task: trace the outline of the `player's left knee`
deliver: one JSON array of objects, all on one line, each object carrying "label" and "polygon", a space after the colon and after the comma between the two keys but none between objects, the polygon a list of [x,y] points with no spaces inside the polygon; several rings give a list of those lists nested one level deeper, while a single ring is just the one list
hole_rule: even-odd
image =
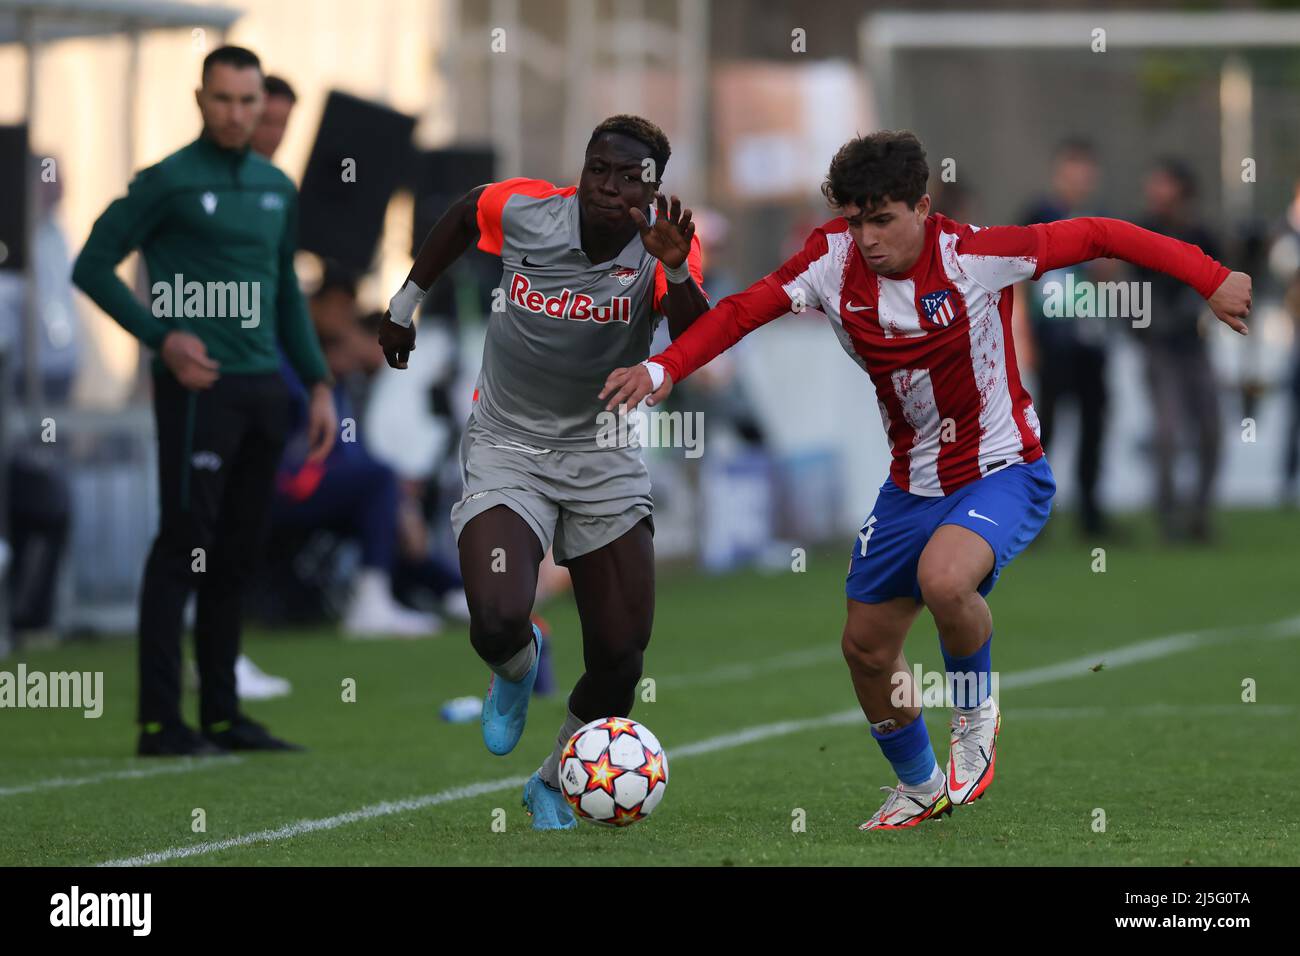
[{"label": "player's left knee", "polygon": [[937,563],[922,567],[918,576],[924,602],[934,614],[960,610],[976,595],[976,586],[971,583],[969,576],[953,565]]}]

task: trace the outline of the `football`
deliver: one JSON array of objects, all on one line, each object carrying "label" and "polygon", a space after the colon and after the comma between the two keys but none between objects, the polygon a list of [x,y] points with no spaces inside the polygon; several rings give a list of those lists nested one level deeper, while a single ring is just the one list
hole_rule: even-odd
[{"label": "football", "polygon": [[609,826],[626,826],[648,817],[662,799],[668,780],[668,757],[657,738],[647,727],[629,718],[611,717],[587,723],[572,736],[562,753],[560,764],[560,786],[579,819]]}]

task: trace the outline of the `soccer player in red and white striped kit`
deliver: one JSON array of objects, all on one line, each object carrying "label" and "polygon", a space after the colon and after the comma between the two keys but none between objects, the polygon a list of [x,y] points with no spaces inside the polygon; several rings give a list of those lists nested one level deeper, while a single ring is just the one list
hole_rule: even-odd
[{"label": "soccer player in red and white striped kit", "polygon": [[[1088,217],[1028,226],[971,227],[932,211],[926,188],[929,172],[922,143],[909,131],[882,131],[845,143],[832,162],[822,190],[839,215],[811,233],[801,252],[744,291],[722,300],[658,356],[611,373],[600,395],[609,408],[661,403],[675,384],[762,325],[806,307],[822,310],[845,351],[872,379],[892,456],[891,471],[853,544],[842,647],[859,703],[899,782],[862,829],[908,828],[982,796],[993,777],[1001,715],[990,693],[992,618],[986,599],[1003,568],[1033,540],[1047,520],[1056,485],[1039,441],[1038,418],[1017,369],[1011,331],[1012,285],[1055,269],[1099,258],[1114,258],[1169,274],[1196,289],[1219,319],[1244,336],[1251,303],[1251,277],[1229,270],[1196,247],[1115,219]],[[903,650],[904,639],[923,605],[929,608],[938,631],[954,705],[946,773],[936,762]],[[855,426],[858,408],[832,411]]]}]

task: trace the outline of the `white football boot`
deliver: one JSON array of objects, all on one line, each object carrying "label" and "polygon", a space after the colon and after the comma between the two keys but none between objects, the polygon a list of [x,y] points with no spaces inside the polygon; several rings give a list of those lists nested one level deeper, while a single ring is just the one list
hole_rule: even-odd
[{"label": "white football boot", "polygon": [[968,804],[982,797],[994,777],[997,737],[1000,731],[1001,716],[995,700],[990,696],[978,707],[970,709],[954,708],[951,724],[950,752],[946,777],[947,794],[954,806]]},{"label": "white football boot", "polygon": [[859,826],[860,830],[913,828],[924,820],[950,813],[952,808],[947,794],[945,777],[937,768],[931,780],[919,785],[909,785],[901,783],[896,787],[880,787],[890,794],[880,809],[867,821]]}]

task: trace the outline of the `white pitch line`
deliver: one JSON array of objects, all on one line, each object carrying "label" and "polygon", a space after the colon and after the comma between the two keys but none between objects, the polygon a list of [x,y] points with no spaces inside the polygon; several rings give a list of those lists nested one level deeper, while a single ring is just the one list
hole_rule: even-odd
[{"label": "white pitch line", "polygon": [[198,770],[241,763],[242,757],[215,757],[176,763],[161,763],[152,767],[127,769],[79,777],[64,777],[50,778],[12,786],[0,787],[0,798],[52,789],[81,786],[109,780],[146,778],[164,774],[186,773]]},{"label": "white pitch line", "polygon": [[1296,707],[1288,705],[1248,704],[1243,702],[1234,704],[1189,706],[1166,703],[1155,703],[1131,707],[1103,707],[1097,706],[1071,707],[1018,708],[1001,711],[1008,720],[1022,721],[1049,720],[1100,719],[1111,717],[1131,719],[1177,717],[1181,720],[1190,721],[1228,716],[1233,717],[1277,718],[1294,715]]},{"label": "white pitch line", "polygon": [[[260,843],[273,842],[403,812],[407,812],[522,786],[528,777],[515,777],[484,781],[410,799],[386,801],[326,818],[310,819],[221,840],[174,847],[137,856],[106,861],[97,865],[125,867],[156,864]],[[1300,616],[1266,625],[1177,634],[1090,655],[1059,664],[1006,675],[1000,679],[1000,687],[1032,687],[1084,675],[1101,659],[1108,669],[1170,656],[1181,652],[1243,636],[1277,639],[1300,635]],[[758,741],[814,729],[865,722],[860,709],[854,708],[816,717],[754,726],[671,749],[673,760],[734,748]]]},{"label": "white pitch line", "polygon": [[283,826],[216,841],[171,848],[130,858],[107,861],[97,865],[104,867],[124,867],[148,865],[264,842],[271,842],[293,838],[311,832],[333,829],[348,824],[413,810],[417,810],[457,800],[470,798],[521,786],[530,778],[521,776],[471,784],[420,797],[394,801],[386,801],[326,818],[303,820]]},{"label": "white pitch line", "polygon": [[1181,633],[1150,639],[1110,650],[1095,652],[1063,662],[1001,676],[1000,689],[1029,687],[1061,680],[1087,676],[1099,662],[1107,669],[1166,657],[1183,651],[1229,642],[1236,638],[1282,639],[1300,635],[1300,616],[1263,625],[1208,629],[1203,631]]},{"label": "white pitch line", "polygon": [[712,685],[748,680],[765,673],[781,672],[793,669],[812,666],[829,661],[842,659],[842,652],[838,645],[832,647],[820,647],[791,652],[759,660],[718,666],[709,670],[680,675],[669,675],[657,678],[658,687],[678,688],[696,685]]}]

